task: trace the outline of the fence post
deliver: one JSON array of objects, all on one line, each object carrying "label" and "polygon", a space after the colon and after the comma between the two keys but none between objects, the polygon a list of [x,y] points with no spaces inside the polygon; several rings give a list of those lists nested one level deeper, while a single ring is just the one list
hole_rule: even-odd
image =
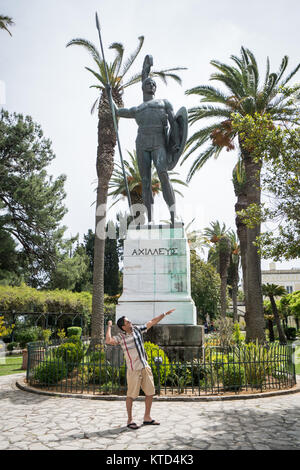
[{"label": "fence post", "polygon": [[154,356],[154,361],[157,368],[158,380],[158,395],[160,395],[160,366],[162,362],[162,358],[160,356],[156,356],[155,358]]},{"label": "fence post", "polygon": [[29,342],[27,345],[27,355],[28,353],[27,362],[26,378],[26,382],[29,383],[29,377],[31,362],[31,345]]},{"label": "fence post", "polygon": [[295,385],[296,383],[296,347],[295,343],[292,343],[292,353],[291,357],[292,367],[293,381]]}]

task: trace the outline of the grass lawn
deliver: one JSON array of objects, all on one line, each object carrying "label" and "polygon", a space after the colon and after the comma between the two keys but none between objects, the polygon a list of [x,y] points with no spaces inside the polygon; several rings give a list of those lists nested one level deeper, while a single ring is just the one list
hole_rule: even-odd
[{"label": "grass lawn", "polygon": [[300,343],[299,339],[295,339],[297,340],[288,340],[288,344],[292,345],[290,344],[296,343],[295,352],[295,365],[296,375],[300,375]]},{"label": "grass lawn", "polygon": [[21,369],[22,363],[22,356],[7,356],[9,357],[1,358],[0,361],[0,376],[9,375],[16,373],[24,372],[26,372]]},{"label": "grass lawn", "polygon": [[296,374],[299,375],[300,375],[300,345],[299,345],[297,346],[296,347],[295,354],[295,358]]}]

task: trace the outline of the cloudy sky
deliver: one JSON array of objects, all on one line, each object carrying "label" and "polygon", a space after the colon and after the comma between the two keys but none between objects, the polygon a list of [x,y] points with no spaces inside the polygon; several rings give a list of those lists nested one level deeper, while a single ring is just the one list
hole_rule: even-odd
[{"label": "cloudy sky", "polygon": [[[12,37],[2,30],[0,41],[0,72],[1,90],[5,85],[5,102],[1,104],[9,111],[31,115],[42,126],[45,135],[51,139],[56,157],[48,171],[55,176],[63,173],[67,175],[66,189],[68,213],[63,221],[68,228],[67,235],[79,233],[82,238],[89,228],[94,228],[95,164],[97,140],[97,116],[89,114],[91,107],[97,96],[97,90],[89,87],[95,82],[92,76],[84,67],[94,65],[86,51],[78,47],[66,48],[67,42],[74,38],[83,37],[99,45],[95,21],[95,10],[99,15],[107,61],[113,60],[113,52],[107,49],[112,42],[122,42],[128,55],[134,50],[139,36],[145,35],[143,50],[132,69],[132,74],[141,70],[144,55],[152,54],[155,69],[179,66],[188,67],[181,74],[183,81],[182,87],[171,81],[167,87],[159,80],[156,97],[169,99],[176,111],[182,106],[189,108],[197,104],[197,99],[185,96],[185,90],[201,84],[208,84],[213,68],[209,62],[213,59],[229,63],[231,54],[238,55],[242,45],[253,50],[264,77],[266,58],[270,57],[272,71],[277,71],[284,54],[290,57],[289,71],[299,63],[299,0],[251,0],[215,0],[211,3],[200,0],[123,0],[90,0],[0,0],[0,13],[13,17],[16,26],[11,28]],[[184,198],[177,197],[178,211],[187,224],[195,217],[192,228],[201,230],[215,220],[226,223],[226,226],[234,228],[234,210],[235,198],[231,179],[232,170],[237,159],[237,153],[224,151],[217,160],[211,160],[194,178],[188,188],[184,189]],[[133,150],[137,127],[134,121],[124,120],[120,123],[120,135],[123,153]],[[127,89],[124,98],[127,107],[142,103],[142,93],[139,84]],[[158,199],[155,208],[156,221],[166,219],[168,215],[163,199]],[[191,157],[184,165],[175,168],[184,179],[192,162]],[[300,260],[284,263],[280,267],[300,267]],[[125,202],[110,211],[109,217],[113,218],[117,209],[126,210]],[[269,260],[262,260],[263,269],[268,268]],[[196,125],[189,129],[189,135],[196,129]],[[294,80],[300,81],[300,72]]]}]

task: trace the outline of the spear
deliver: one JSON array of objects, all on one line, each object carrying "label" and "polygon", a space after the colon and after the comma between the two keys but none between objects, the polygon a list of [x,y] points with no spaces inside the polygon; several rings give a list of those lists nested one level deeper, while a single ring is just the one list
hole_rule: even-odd
[{"label": "spear", "polygon": [[96,13],[96,25],[98,32],[101,50],[104,65],[107,87],[106,85],[106,90],[108,97],[112,115],[113,123],[116,135],[118,147],[121,163],[122,169],[126,190],[129,207],[130,212],[132,219],[134,219],[132,211],[132,206],[130,194],[128,186],[128,183],[125,170],[123,157],[121,147],[119,136],[118,127],[115,112],[115,108],[113,102],[110,82],[108,74],[107,66],[104,53],[102,41],[99,21],[97,11]]}]

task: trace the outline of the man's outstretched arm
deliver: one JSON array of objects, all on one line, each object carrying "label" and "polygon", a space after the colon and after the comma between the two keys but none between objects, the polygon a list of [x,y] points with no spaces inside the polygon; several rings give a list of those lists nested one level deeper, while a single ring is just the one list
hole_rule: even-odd
[{"label": "man's outstretched arm", "polygon": [[151,321],[147,322],[146,327],[147,325],[147,330],[148,330],[153,326],[160,322],[165,316],[170,314],[176,309],[172,309],[167,312],[160,315],[152,319]]},{"label": "man's outstretched arm", "polygon": [[106,336],[106,340],[105,343],[111,345],[115,346],[118,345],[117,341],[112,338],[111,335],[111,331],[112,321],[108,321]]}]

